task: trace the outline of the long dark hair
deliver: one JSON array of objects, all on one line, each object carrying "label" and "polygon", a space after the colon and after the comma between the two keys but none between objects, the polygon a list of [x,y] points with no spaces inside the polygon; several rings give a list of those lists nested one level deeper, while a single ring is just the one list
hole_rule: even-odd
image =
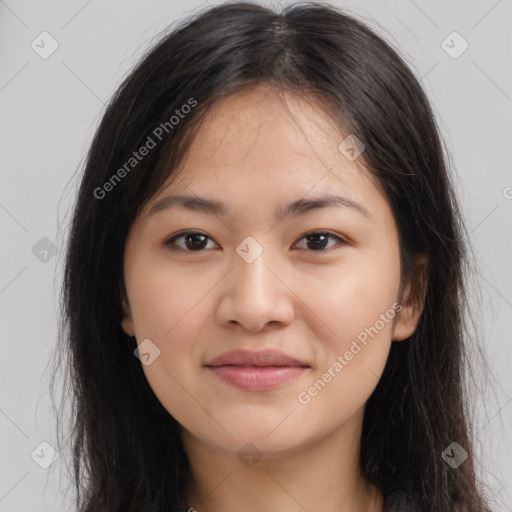
[{"label": "long dark hair", "polygon": [[[180,439],[180,426],[154,395],[134,354],[136,342],[121,330],[122,302],[124,298],[123,255],[128,230],[141,209],[178,166],[210,107],[218,100],[251,85],[264,84],[321,101],[327,115],[365,144],[364,162],[388,198],[399,229],[403,280],[413,276],[415,255],[427,255],[430,272],[414,277],[415,288],[408,300],[424,300],[424,309],[415,333],[405,342],[393,343],[383,376],[366,404],[359,459],[364,477],[388,495],[399,489],[417,503],[419,510],[480,512],[488,509],[477,479],[466,384],[467,342],[465,316],[466,233],[447,168],[446,156],[431,107],[417,79],[396,50],[358,19],[323,3],[290,4],[279,13],[256,4],[239,2],[220,5],[189,17],[154,45],[119,87],[105,111],[88,154],[73,213],[65,262],[61,301],[61,333],[56,355],[65,369],[65,384],[72,404],[69,440],[72,447],[76,501],[79,512],[160,510],[183,503],[182,495],[190,470]],[[456,470],[449,466],[441,454],[455,441],[468,453],[468,457]],[[146,156],[135,159],[134,151],[151,143],[155,143]]]}]

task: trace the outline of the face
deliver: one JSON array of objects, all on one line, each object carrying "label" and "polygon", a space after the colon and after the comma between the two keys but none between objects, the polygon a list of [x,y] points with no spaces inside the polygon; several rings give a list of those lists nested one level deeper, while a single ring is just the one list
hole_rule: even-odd
[{"label": "face", "polygon": [[[124,272],[129,310],[122,323],[124,331],[135,336],[142,356],[145,376],[161,403],[192,437],[234,453],[249,442],[269,456],[300,449],[362,420],[364,406],[382,374],[392,342],[411,336],[418,318],[400,300],[400,260],[397,228],[388,202],[361,163],[364,153],[355,161],[337,148],[346,137],[310,100],[279,95],[271,89],[258,86],[217,102],[188,152],[177,174],[154,196],[134,222],[126,242]],[[343,199],[311,203],[328,195]],[[180,201],[170,196],[191,196],[195,201]],[[198,199],[215,202],[209,206]]]}]

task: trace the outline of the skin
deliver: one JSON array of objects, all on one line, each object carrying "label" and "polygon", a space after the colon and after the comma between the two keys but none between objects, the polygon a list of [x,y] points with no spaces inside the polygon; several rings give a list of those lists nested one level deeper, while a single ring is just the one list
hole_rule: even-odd
[{"label": "skin", "polygon": [[[372,325],[410,290],[400,288],[400,262],[397,226],[387,200],[359,159],[351,161],[337,149],[345,135],[313,102],[258,85],[216,102],[178,171],[150,201],[132,225],[125,247],[124,273],[128,302],[121,327],[139,343],[149,338],[161,354],[143,369],[150,385],[165,408],[183,427],[183,442],[191,463],[193,476],[186,491],[187,504],[200,512],[244,510],[248,512],[274,510],[285,512],[383,511],[383,493],[363,479],[358,465],[359,445],[365,404],[381,377],[392,342],[404,340],[414,332],[421,311],[406,304],[343,368],[307,405],[298,401],[299,392],[307,391],[350,346],[357,335]],[[259,350],[266,348],[279,350],[311,366],[298,377],[275,390],[257,392],[239,389],[227,384],[203,365],[219,354],[235,349]],[[302,197],[311,198],[325,193],[338,194],[357,202],[369,212],[367,217],[354,208],[331,206],[275,222],[274,210]],[[194,195],[225,202],[229,213],[224,216],[172,207],[147,215],[154,203],[173,192]],[[183,230],[196,230],[208,236],[203,245],[183,237],[175,242],[184,252],[172,252],[163,242]],[[253,236],[264,252],[249,264],[235,250],[247,236]],[[314,230],[328,231],[336,237],[326,240],[323,251],[303,237]],[[252,466],[236,456],[246,443],[253,443],[261,458]]]}]

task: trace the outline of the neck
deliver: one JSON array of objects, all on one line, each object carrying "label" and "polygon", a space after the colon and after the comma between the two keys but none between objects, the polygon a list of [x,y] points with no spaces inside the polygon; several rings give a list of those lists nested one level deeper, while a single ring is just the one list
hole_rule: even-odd
[{"label": "neck", "polygon": [[365,481],[360,471],[359,458],[359,447],[362,413],[322,440],[316,440],[286,453],[263,453],[261,459],[252,464],[241,462],[236,452],[224,450],[203,442],[187,431],[183,431],[182,440],[190,462],[192,475],[185,493],[186,504],[200,512],[229,512],[237,510],[252,512],[275,510],[282,512],[361,512],[383,512],[383,495],[377,488]]}]

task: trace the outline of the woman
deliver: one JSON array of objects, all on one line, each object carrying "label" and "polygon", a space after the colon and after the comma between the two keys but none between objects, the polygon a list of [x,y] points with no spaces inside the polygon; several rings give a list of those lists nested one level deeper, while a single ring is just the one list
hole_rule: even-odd
[{"label": "woman", "polygon": [[63,301],[64,323],[61,352],[66,352],[74,408],[72,438],[79,511],[194,510],[201,512],[237,510],[489,511],[477,482],[464,385],[464,230],[431,107],[416,78],[396,52],[364,24],[334,8],[318,3],[291,5],[279,13],[252,3],[233,3],[211,8],[182,23],[153,47],[117,90],[100,124],[89,153],[74,212],[66,262]]}]

